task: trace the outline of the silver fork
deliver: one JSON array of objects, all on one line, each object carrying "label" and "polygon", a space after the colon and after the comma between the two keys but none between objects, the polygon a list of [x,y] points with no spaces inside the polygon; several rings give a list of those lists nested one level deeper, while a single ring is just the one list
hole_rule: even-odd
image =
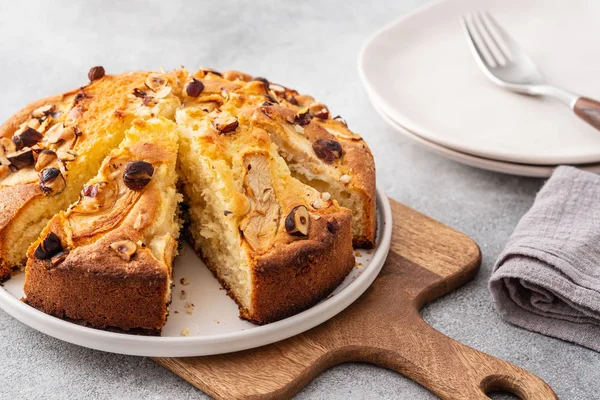
[{"label": "silver fork", "polygon": [[504,88],[519,93],[536,96],[549,96],[560,100],[570,107],[578,116],[596,129],[600,130],[600,102],[589,98],[583,97],[566,90],[546,84],[542,75],[533,61],[518,44],[495,20],[488,12],[475,12],[462,16],[461,21],[470,45],[477,62],[485,74],[491,81]]}]

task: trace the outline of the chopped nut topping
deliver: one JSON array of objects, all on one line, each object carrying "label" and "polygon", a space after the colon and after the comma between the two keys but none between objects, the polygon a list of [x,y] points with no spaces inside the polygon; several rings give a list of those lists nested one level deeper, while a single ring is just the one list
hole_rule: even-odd
[{"label": "chopped nut topping", "polygon": [[91,82],[103,78],[105,75],[105,69],[101,66],[95,66],[90,69],[88,73],[88,77],[90,81]]},{"label": "chopped nut topping", "polygon": [[55,152],[50,150],[45,149],[41,151],[38,155],[37,160],[35,165],[35,169],[38,171],[42,170],[45,167],[57,160],[57,156]]},{"label": "chopped nut topping", "polygon": [[26,167],[34,165],[34,160],[33,153],[32,149],[28,147],[24,147],[23,149],[15,153],[10,154],[6,156],[7,160],[12,164],[10,165],[18,170]]},{"label": "chopped nut topping", "polygon": [[305,130],[304,129],[301,125],[294,125],[294,127],[296,131],[297,132],[301,134],[305,134]]},{"label": "chopped nut topping", "polygon": [[150,73],[147,77],[145,81],[145,85],[150,89],[155,92],[157,92],[166,87],[167,87],[168,83],[167,79],[163,76],[160,74],[154,73]]},{"label": "chopped nut topping", "polygon": [[279,102],[274,97],[269,94],[265,94],[266,99],[267,98],[270,103],[275,104],[279,104]]},{"label": "chopped nut topping", "polygon": [[32,118],[27,122],[27,126],[30,128],[37,129],[41,126],[41,124],[40,120],[36,118]]},{"label": "chopped nut topping", "polygon": [[342,123],[347,127],[348,127],[347,123],[342,117],[338,115],[339,116],[337,116],[332,119],[340,121]]},{"label": "chopped nut topping", "polygon": [[98,185],[94,184],[95,185],[85,185],[82,192],[84,196],[93,198],[97,196],[98,192]]},{"label": "chopped nut topping", "polygon": [[297,124],[304,126],[309,124],[311,119],[310,112],[309,114],[309,109],[304,109],[299,111],[295,118],[294,122]]},{"label": "chopped nut topping", "polygon": [[331,197],[330,193],[326,192],[324,192],[321,194],[321,198],[325,201],[329,201],[331,198]]},{"label": "chopped nut topping", "polygon": [[183,328],[180,333],[181,336],[190,336],[190,332],[188,328]]},{"label": "chopped nut topping", "polygon": [[285,228],[287,233],[293,236],[304,236],[308,235],[309,227],[309,214],[307,208],[303,205],[299,205],[294,208],[286,218],[285,223]]},{"label": "chopped nut topping", "polygon": [[56,154],[61,161],[74,161],[77,155],[71,150],[63,150],[65,151],[59,150]]},{"label": "chopped nut topping", "polygon": [[155,92],[155,96],[154,96],[156,99],[160,99],[164,98],[170,94],[172,90],[173,89],[169,86],[166,86],[161,89]]},{"label": "chopped nut topping", "polygon": [[133,228],[137,230],[138,230],[145,227],[147,223],[149,218],[147,213],[143,211],[141,211],[136,218],[134,222]]},{"label": "chopped nut topping", "polygon": [[67,257],[69,252],[61,251],[50,259],[50,263],[51,267],[55,267],[59,264],[63,262]]},{"label": "chopped nut topping", "polygon": [[237,80],[241,80],[247,82],[251,81],[253,77],[245,73],[233,70],[229,70],[224,72],[223,71],[222,77],[225,79],[232,81]]},{"label": "chopped nut topping", "polygon": [[335,160],[341,158],[343,154],[342,148],[339,142],[332,140],[320,139],[313,143],[312,147],[317,157],[326,162],[331,163]]},{"label": "chopped nut topping", "polygon": [[325,120],[329,118],[329,111],[327,107],[323,104],[319,103],[313,103],[309,108],[310,111],[316,118]]},{"label": "chopped nut topping", "polygon": [[225,134],[230,133],[236,130],[239,124],[237,118],[231,116],[226,117],[218,117],[214,119],[212,123],[215,129],[220,133]]},{"label": "chopped nut topping", "polygon": [[126,261],[130,261],[135,254],[137,250],[136,244],[129,240],[122,240],[113,243],[109,246],[119,257]]},{"label": "chopped nut topping", "polygon": [[61,141],[68,141],[75,138],[75,131],[73,127],[66,127],[61,123],[55,125],[47,131],[44,139],[47,143],[52,144],[57,143]]},{"label": "chopped nut topping", "polygon": [[134,88],[133,92],[133,96],[139,98],[143,98],[147,97],[147,92],[143,90],[136,88]]},{"label": "chopped nut topping", "polygon": [[199,70],[199,72],[203,73],[205,75],[209,74],[213,74],[219,76],[219,77],[223,77],[223,74],[213,69],[207,68],[204,68]]},{"label": "chopped nut topping", "polygon": [[43,139],[43,135],[36,130],[30,127],[26,128],[21,134],[17,136],[13,136],[13,141],[19,150],[24,147],[32,147],[36,144]]},{"label": "chopped nut topping", "polygon": [[60,239],[55,233],[51,232],[46,237],[35,250],[34,255],[37,259],[46,260],[62,252],[63,252],[63,247],[60,241]]},{"label": "chopped nut topping", "polygon": [[33,118],[40,119],[48,116],[52,114],[55,110],[55,105],[48,104],[40,107],[35,110],[31,114]]},{"label": "chopped nut topping", "polygon": [[195,307],[193,303],[189,302],[185,302],[184,306],[185,310],[186,313],[191,315],[193,312]]},{"label": "chopped nut topping", "polygon": [[314,209],[320,209],[328,207],[331,204],[327,201],[323,201],[322,199],[318,198],[316,199],[315,199],[311,205]]},{"label": "chopped nut topping", "polygon": [[185,285],[183,286],[189,285],[190,282],[184,277],[183,276],[180,280],[180,284]]},{"label": "chopped nut topping", "polygon": [[134,161],[126,164],[125,170],[123,174],[123,180],[125,184],[129,189],[134,190],[141,190],[150,182],[154,172],[154,167],[150,163],[143,161]]},{"label": "chopped nut topping", "polygon": [[286,90],[286,88],[280,85],[271,83],[270,86],[270,90],[271,90],[275,93],[280,96],[285,94]]},{"label": "chopped nut topping", "polygon": [[181,290],[180,293],[180,300],[182,300],[182,301],[187,299],[187,292],[185,290]]},{"label": "chopped nut topping", "polygon": [[186,89],[186,94],[190,97],[198,97],[204,89],[204,84],[200,81],[194,78],[193,77],[192,81],[187,84]]},{"label": "chopped nut topping", "polygon": [[42,169],[39,175],[40,177],[40,187],[43,193],[47,195],[54,195],[59,193],[63,191],[66,186],[65,180],[59,169],[53,167]]},{"label": "chopped nut topping", "polygon": [[255,81],[259,81],[263,83],[265,87],[266,91],[268,91],[270,86],[269,82],[266,78],[260,77],[256,77],[252,80]]},{"label": "chopped nut topping", "polygon": [[261,107],[261,112],[266,116],[271,119],[273,119],[272,110],[269,108],[264,107],[265,105],[263,102],[263,107]]},{"label": "chopped nut topping", "polygon": [[67,115],[65,119],[65,123],[68,125],[73,125],[83,114],[84,110],[82,106],[76,106],[71,109]]},{"label": "chopped nut topping", "polygon": [[73,106],[77,105],[80,102],[84,99],[88,97],[82,88],[76,95],[74,98],[73,102]]},{"label": "chopped nut topping", "polygon": [[350,182],[351,178],[349,175],[345,174],[340,177],[339,181],[344,184],[348,184]]}]

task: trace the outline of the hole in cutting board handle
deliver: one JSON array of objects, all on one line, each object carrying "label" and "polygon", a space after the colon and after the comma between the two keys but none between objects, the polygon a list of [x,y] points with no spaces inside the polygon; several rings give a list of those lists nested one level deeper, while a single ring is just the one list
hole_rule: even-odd
[{"label": "hole in cutting board handle", "polygon": [[504,391],[490,391],[485,394],[493,400],[517,400],[520,398],[519,397],[511,393]]},{"label": "hole in cutting board handle", "polygon": [[481,383],[481,388],[488,397],[494,400],[513,400],[518,399],[525,400],[529,398],[522,388],[518,386],[514,379],[509,376],[503,375],[491,375],[483,379]]}]

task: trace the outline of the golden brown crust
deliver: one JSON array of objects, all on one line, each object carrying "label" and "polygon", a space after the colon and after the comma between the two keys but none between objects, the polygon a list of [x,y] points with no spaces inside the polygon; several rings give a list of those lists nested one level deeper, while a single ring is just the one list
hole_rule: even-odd
[{"label": "golden brown crust", "polygon": [[259,324],[266,324],[293,315],[314,305],[331,293],[344,279],[355,264],[352,247],[351,212],[345,208],[340,210],[311,222],[310,239],[296,241],[276,251],[272,251],[255,259],[255,263],[252,267],[253,294],[251,301],[251,309],[242,309],[242,317]]},{"label": "golden brown crust", "polygon": [[[50,262],[33,258],[33,246],[30,250],[25,291],[28,303],[46,313],[62,318],[86,321],[95,328],[117,327],[124,330],[129,330],[138,328],[153,331],[160,330],[166,321],[168,305],[165,300],[169,290],[170,278],[168,272],[152,255],[148,249],[139,250],[131,261],[127,262],[118,257],[116,253],[108,250],[111,243],[132,237],[132,232],[120,230],[106,235],[96,242],[75,248],[62,263],[55,268],[48,268]],[[54,225],[49,230],[58,234],[63,227]]]}]

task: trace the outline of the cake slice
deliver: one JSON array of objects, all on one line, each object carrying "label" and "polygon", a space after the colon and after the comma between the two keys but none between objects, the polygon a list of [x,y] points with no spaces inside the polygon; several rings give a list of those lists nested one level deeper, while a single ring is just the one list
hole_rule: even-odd
[{"label": "cake slice", "polygon": [[296,91],[271,82],[264,78],[253,78],[249,75],[236,71],[226,71],[222,75],[204,69],[195,73],[187,87],[190,94],[195,95],[194,89],[201,86],[202,90],[195,96],[182,96],[184,105],[199,107],[208,111],[216,110],[225,103],[234,104],[236,108],[253,106],[253,123],[266,131],[296,178],[324,193],[328,193],[344,207],[352,210],[353,245],[357,247],[374,248],[376,235],[376,183],[374,159],[367,145],[361,136],[349,130],[345,121],[339,117],[332,116],[327,106],[308,95],[301,95]]},{"label": "cake slice", "polygon": [[[106,155],[122,141],[125,133],[135,118],[147,119],[162,116],[173,119],[176,109],[180,103],[177,95],[177,72],[166,74],[135,72],[118,75],[105,75],[102,67],[96,67],[89,71],[90,83],[76,90],[35,102],[21,110],[0,127],[0,281],[8,278],[13,270],[24,266],[26,259],[26,251],[53,215],[66,208],[76,200],[85,182],[94,176]],[[60,173],[55,176],[43,172],[49,168]],[[43,181],[52,177],[52,181]]]},{"label": "cake slice", "polygon": [[177,209],[180,196],[176,190],[176,163],[178,144],[177,126],[172,122],[161,117],[147,120],[135,120],[122,143],[103,162],[96,176],[86,183],[77,202],[51,219],[37,240],[28,250],[25,289],[27,303],[51,315],[83,322],[97,328],[115,327],[126,331],[140,330],[146,333],[158,333],[165,323],[168,311],[173,261],[175,257],[180,226]]},{"label": "cake slice", "polygon": [[239,98],[232,96],[211,111],[203,107],[192,106],[177,111],[176,120],[180,130],[179,172],[189,209],[189,239],[193,246],[239,306],[241,316],[255,323],[264,324],[284,318],[306,309],[325,297],[342,282],[354,265],[354,256],[352,246],[352,215],[350,210],[339,206],[335,200],[294,178],[267,132],[254,122],[255,106],[245,107]]}]

